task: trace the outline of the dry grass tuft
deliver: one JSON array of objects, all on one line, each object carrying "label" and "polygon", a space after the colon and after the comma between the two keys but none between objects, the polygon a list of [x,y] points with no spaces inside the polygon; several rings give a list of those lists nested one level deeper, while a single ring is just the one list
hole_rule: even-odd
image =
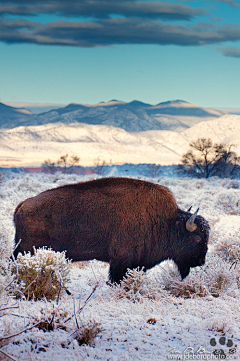
[{"label": "dry grass tuft", "polygon": [[94,321],[95,322],[92,321],[85,325],[83,325],[72,334],[73,338],[77,341],[80,346],[84,344],[91,346],[94,346],[95,342],[95,339],[99,333],[100,334],[103,330],[103,329],[99,327],[100,324]]},{"label": "dry grass tuft", "polygon": [[208,323],[207,328],[207,329],[211,331],[218,332],[226,333],[226,331],[228,328],[228,324],[226,320],[220,319],[216,319]]},{"label": "dry grass tuft", "polygon": [[67,325],[66,327],[65,322],[66,320],[69,315],[68,311],[67,311],[62,308],[54,308],[51,310],[42,308],[39,315],[35,317],[33,317],[37,328],[44,331],[44,332],[48,332],[53,331],[57,329],[61,329],[67,331]]},{"label": "dry grass tuft", "polygon": [[175,281],[170,283],[166,286],[166,290],[176,297],[181,297],[185,299],[190,298],[205,297],[209,295],[210,295],[210,293],[207,288],[200,280],[196,280],[192,278],[189,278],[182,281],[176,280]]}]

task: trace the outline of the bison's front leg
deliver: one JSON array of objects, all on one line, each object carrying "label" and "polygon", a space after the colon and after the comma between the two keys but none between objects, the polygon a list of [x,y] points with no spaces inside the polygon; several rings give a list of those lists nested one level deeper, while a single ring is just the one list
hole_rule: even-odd
[{"label": "bison's front leg", "polygon": [[109,279],[111,283],[118,283],[122,280],[126,273],[128,268],[129,268],[124,261],[125,260],[111,260],[110,262],[109,275]]}]

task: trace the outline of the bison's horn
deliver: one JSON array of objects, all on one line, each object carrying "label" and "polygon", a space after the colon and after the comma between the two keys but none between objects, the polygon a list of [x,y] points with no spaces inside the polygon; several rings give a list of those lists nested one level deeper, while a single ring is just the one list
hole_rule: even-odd
[{"label": "bison's horn", "polygon": [[187,211],[188,212],[190,212],[192,207],[191,205]]},{"label": "bison's horn", "polygon": [[193,232],[195,229],[196,231],[197,226],[194,222],[199,209],[199,207],[194,214],[190,217],[186,223],[186,228],[188,231]]}]

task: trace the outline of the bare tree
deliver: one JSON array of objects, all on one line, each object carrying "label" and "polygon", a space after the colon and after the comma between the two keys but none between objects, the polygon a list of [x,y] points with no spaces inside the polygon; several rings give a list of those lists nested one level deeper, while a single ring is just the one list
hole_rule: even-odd
[{"label": "bare tree", "polygon": [[237,156],[236,152],[232,151],[231,148],[235,146],[231,144],[232,145],[215,144],[215,151],[217,155],[218,153],[218,160],[216,163],[216,174],[221,177],[233,177],[239,175],[240,175],[240,157]]},{"label": "bare tree", "polygon": [[186,174],[194,177],[203,178],[208,178],[214,175],[224,177],[231,176],[237,168],[240,163],[239,161],[240,159],[235,152],[230,149],[234,146],[219,143],[213,144],[211,139],[200,138],[190,144],[191,149],[183,155],[182,159],[182,163],[178,167],[178,172]]},{"label": "bare tree", "polygon": [[56,164],[57,163],[53,162],[49,159],[47,160],[46,160],[42,163],[42,167],[45,173],[49,173],[53,174],[57,171]]},{"label": "bare tree", "polygon": [[99,157],[94,160],[94,167],[92,169],[96,174],[101,175],[103,176],[107,174],[108,170],[107,169],[107,165],[105,160],[101,160],[100,157]]},{"label": "bare tree", "polygon": [[79,163],[80,159],[78,156],[74,155],[70,156],[70,158],[68,154],[61,156],[57,163],[60,168],[62,169],[63,173],[67,173],[75,166]]},{"label": "bare tree", "polygon": [[44,172],[51,173],[53,174],[54,173],[59,170],[60,170],[64,173],[68,173],[71,172],[72,168],[78,164],[80,160],[80,158],[76,155],[71,155],[70,158],[68,154],[61,156],[57,162],[56,163],[51,161],[50,159],[47,160],[42,163],[42,167],[44,170]]}]

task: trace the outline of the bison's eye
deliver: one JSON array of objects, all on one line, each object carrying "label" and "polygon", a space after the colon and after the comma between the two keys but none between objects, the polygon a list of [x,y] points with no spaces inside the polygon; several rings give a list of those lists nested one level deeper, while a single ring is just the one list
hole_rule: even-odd
[{"label": "bison's eye", "polygon": [[196,235],[195,237],[194,235],[194,240],[196,243],[200,243],[202,239],[201,237]]}]

